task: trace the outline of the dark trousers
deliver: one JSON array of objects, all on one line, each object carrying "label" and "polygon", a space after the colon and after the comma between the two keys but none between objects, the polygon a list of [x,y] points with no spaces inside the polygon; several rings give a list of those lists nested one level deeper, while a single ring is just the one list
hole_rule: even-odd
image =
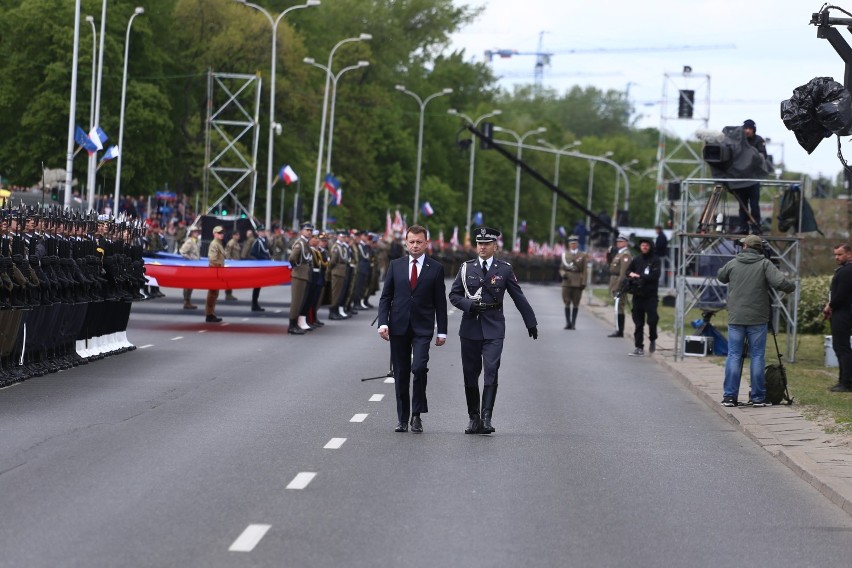
[{"label": "dark trousers", "polygon": [[484,386],[498,385],[498,373],[502,355],[503,339],[475,340],[460,338],[461,352],[465,388],[478,388],[479,375],[484,371]]},{"label": "dark trousers", "polygon": [[839,366],[839,383],[852,388],[852,347],[850,347],[850,329],[852,329],[852,311],[848,308],[832,312],[830,322],[831,326],[832,346],[838,360]]},{"label": "dark trousers", "polygon": [[[398,418],[400,423],[407,423],[411,413],[418,414],[428,412],[426,393],[430,340],[433,336],[415,336],[410,327],[405,335],[390,335],[391,358],[394,376]],[[412,375],[413,381],[411,395],[409,390]]]},{"label": "dark trousers", "polygon": [[[733,190],[735,194],[739,196],[743,205],[740,205],[739,214],[741,229],[750,226],[754,229],[759,229],[761,220],[759,203],[760,193],[760,183],[743,188]],[[754,223],[749,222],[747,210],[751,215],[754,220]]]},{"label": "dark trousers", "polygon": [[658,296],[644,297],[638,297],[634,296],[631,314],[635,326],[634,341],[634,347],[644,349],[644,326],[647,318],[649,330],[648,337],[650,341],[656,341],[657,337],[657,326],[659,319],[657,307],[658,305]]}]

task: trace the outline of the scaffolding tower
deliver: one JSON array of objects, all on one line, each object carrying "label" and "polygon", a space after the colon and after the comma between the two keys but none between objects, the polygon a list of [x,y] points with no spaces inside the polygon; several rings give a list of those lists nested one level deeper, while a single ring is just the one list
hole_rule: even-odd
[{"label": "scaffolding tower", "polygon": [[[202,209],[205,215],[220,213],[223,206],[228,207],[230,198],[234,205],[234,214],[244,214],[253,224],[257,177],[257,160],[259,133],[259,116],[261,89],[261,79],[259,74],[249,75],[213,72],[208,71],[208,90],[203,197]],[[242,202],[248,198],[248,206]]]},{"label": "scaffolding tower", "polygon": [[[733,234],[729,220],[738,215],[739,203],[726,188],[725,183],[747,181],[761,184],[761,197],[771,197],[770,202],[781,192],[793,185],[799,184],[804,191],[809,180],[805,178],[797,181],[768,180],[712,179],[695,178],[683,180],[680,185],[680,199],[675,207],[673,219],[677,226],[675,231],[676,241],[675,359],[684,357],[684,330],[690,310],[714,311],[724,308],[727,303],[727,287],[715,279],[719,269],[736,255],[742,234]],[[762,235],[769,257],[784,274],[797,279],[796,291],[785,295],[772,290],[772,326],[778,332],[779,324],[783,321],[786,332],[786,355],[788,361],[795,362],[795,351],[797,332],[797,310],[800,293],[798,283],[801,258],[800,238],[796,236],[780,236]]]}]

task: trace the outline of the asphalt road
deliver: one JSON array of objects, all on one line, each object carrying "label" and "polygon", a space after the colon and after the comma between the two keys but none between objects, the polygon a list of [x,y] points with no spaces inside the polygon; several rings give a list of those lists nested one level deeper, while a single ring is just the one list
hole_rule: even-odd
[{"label": "asphalt road", "polygon": [[629,342],[606,338],[609,328],[581,312],[577,331],[565,331],[558,288],[524,286],[540,321],[540,340],[530,340],[514,307],[506,308],[510,327],[503,356],[492,437],[463,435],[467,420],[461,377],[457,313],[451,313],[448,345],[431,348],[429,399],[423,434],[397,433],[393,384],[366,378],[386,375],[389,349],[370,325],[375,310],[300,337],[286,335],[288,287],[263,290],[264,314],[248,311],[250,290],[237,291],[240,303],[219,303],[226,325],[203,324],[203,314],[180,310],[180,290],[166,290],[168,298],[134,305],[129,335],[138,350],[0,390],[0,567],[253,566],[275,567],[474,566],[704,567],[717,566],[849,568],[852,557],[852,519],[700,402],[649,359],[628,358]]}]

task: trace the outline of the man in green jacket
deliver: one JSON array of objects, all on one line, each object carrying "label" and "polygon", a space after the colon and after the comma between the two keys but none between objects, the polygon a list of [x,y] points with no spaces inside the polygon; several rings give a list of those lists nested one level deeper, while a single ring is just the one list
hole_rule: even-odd
[{"label": "man in green jacket", "polygon": [[765,369],[765,351],[767,336],[767,325],[771,316],[771,302],[770,289],[793,293],[795,289],[795,282],[786,278],[764,255],[764,244],[759,236],[750,235],[740,240],[744,248],[735,257],[721,268],[717,276],[719,283],[728,284],[728,353],[725,365],[724,389],[722,405],[728,407],[737,406],[745,339],[748,338],[751,384],[750,401],[753,406],[766,406]]}]

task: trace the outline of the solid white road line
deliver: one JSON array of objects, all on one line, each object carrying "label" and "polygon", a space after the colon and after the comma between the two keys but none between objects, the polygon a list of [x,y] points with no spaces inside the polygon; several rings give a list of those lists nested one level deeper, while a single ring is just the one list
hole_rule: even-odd
[{"label": "solid white road line", "polygon": [[310,482],[314,479],[317,474],[316,472],[299,472],[296,476],[286,487],[288,489],[293,489],[300,490],[306,488]]},{"label": "solid white road line", "polygon": [[360,414],[356,414],[351,418],[350,422],[362,422],[367,418],[368,414],[366,413],[358,413]]},{"label": "solid white road line", "polygon": [[275,313],[278,314],[276,313],[280,313],[284,310],[282,309],[277,309],[273,312]]},{"label": "solid white road line", "polygon": [[228,551],[237,552],[249,552],[253,550],[266,533],[271,527],[271,525],[261,524],[250,524],[234,542],[230,547]]},{"label": "solid white road line", "polygon": [[389,377],[384,380],[384,383],[391,384],[395,383],[394,382],[394,378],[393,377]]},{"label": "solid white road line", "polygon": [[147,344],[145,345],[139,346],[138,349],[146,349],[154,346],[152,345],[154,344]]},{"label": "solid white road line", "polygon": [[242,318],[241,321],[249,321],[249,318]]},{"label": "solid white road line", "polygon": [[338,449],[344,444],[347,439],[345,438],[332,438],[324,447],[324,449]]},{"label": "solid white road line", "polygon": [[170,339],[173,341],[179,340],[184,338],[183,337],[183,336],[177,336]]},{"label": "solid white road line", "polygon": [[369,401],[372,402],[377,402],[382,401],[385,395],[383,394],[374,394],[370,397]]}]

